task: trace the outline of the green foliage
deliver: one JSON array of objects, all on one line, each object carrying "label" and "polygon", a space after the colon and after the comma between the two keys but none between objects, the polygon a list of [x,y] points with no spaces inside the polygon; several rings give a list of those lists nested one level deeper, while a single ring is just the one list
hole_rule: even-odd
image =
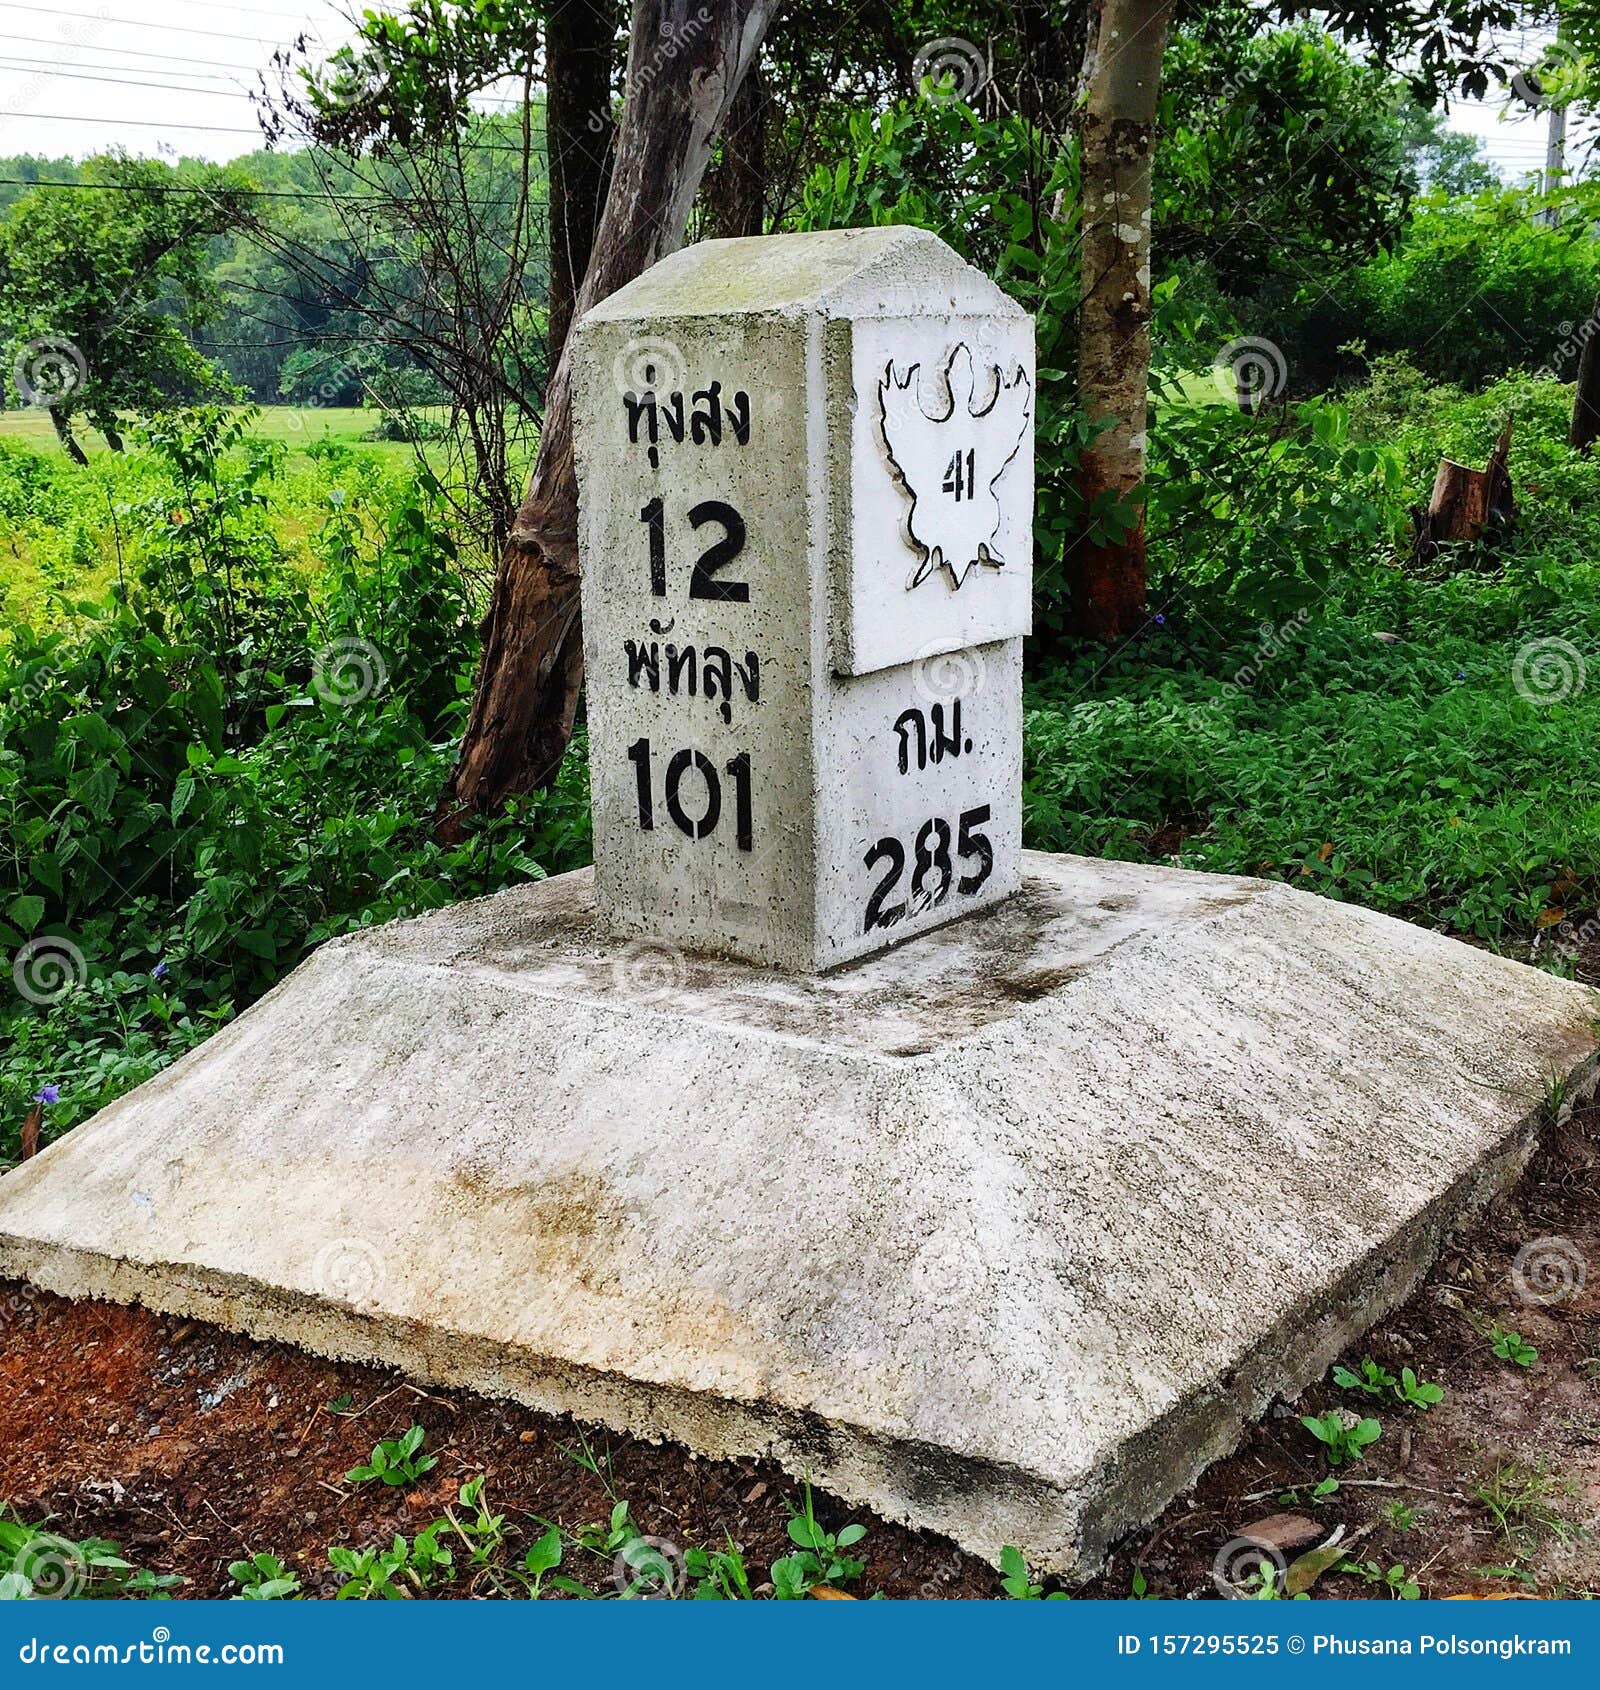
[{"label": "green foliage", "polygon": [[1343,1366],[1333,1368],[1333,1381],[1343,1389],[1359,1392],[1370,1397],[1384,1398],[1392,1395],[1395,1400],[1423,1411],[1443,1400],[1444,1390],[1438,1385],[1420,1381],[1412,1368],[1405,1367],[1398,1378],[1370,1358],[1364,1358],[1359,1373]]},{"label": "green foliage", "polygon": [[1578,1528],[1558,1514],[1552,1504],[1555,1497],[1570,1494],[1575,1487],[1548,1475],[1542,1461],[1529,1468],[1514,1462],[1500,1462],[1486,1481],[1472,1493],[1483,1504],[1506,1542],[1522,1554],[1530,1550],[1542,1536],[1564,1542],[1580,1535]]},{"label": "green foliage", "polygon": [[425,1593],[437,1584],[448,1582],[453,1569],[452,1551],[438,1540],[446,1522],[437,1521],[410,1540],[397,1533],[388,1549],[371,1548],[355,1549],[335,1545],[328,1548],[329,1566],[342,1577],[336,1600],[403,1600]]},{"label": "green foliage", "polygon": [[1513,370],[1551,368],[1570,381],[1577,364],[1576,329],[1590,318],[1600,286],[1600,252],[1588,234],[1594,210],[1575,195],[1562,222],[1553,228],[1535,218],[1538,201],[1525,191],[1494,190],[1466,199],[1432,199],[1417,208],[1396,245],[1347,277],[1304,324],[1304,335],[1331,345],[1359,338],[1373,352],[1407,351],[1418,367],[1436,379],[1477,387]]},{"label": "green foliage", "polygon": [[396,1487],[414,1482],[437,1464],[437,1456],[418,1454],[425,1439],[425,1429],[414,1424],[398,1439],[381,1441],[373,1448],[369,1462],[350,1469],[345,1475],[346,1481],[354,1485],[377,1479],[387,1486]]},{"label": "green foliage", "polygon": [[59,192],[37,187],[22,195],[0,221],[0,364],[18,386],[21,403],[45,403],[63,440],[71,440],[73,417],[84,416],[116,446],[126,418],[220,388],[221,378],[184,332],[202,323],[214,293],[207,252],[208,239],[242,221],[243,181],[232,172],[206,168],[187,170],[182,185],[194,191],[172,195],[165,164],[109,156],[87,162],[79,175],[90,191]]},{"label": "green foliage", "polygon": [[1366,1448],[1381,1437],[1381,1424],[1376,1418],[1347,1416],[1335,1409],[1320,1416],[1301,1416],[1301,1423],[1324,1448],[1329,1465],[1336,1467],[1360,1459]]},{"label": "green foliage", "polygon": [[1395,496],[1402,486],[1402,463],[1392,450],[1351,440],[1348,411],[1320,399],[1253,416],[1226,404],[1175,404],[1162,408],[1153,431],[1147,516],[1152,596],[1157,603],[1180,594],[1254,620],[1279,619],[1321,604],[1346,570],[1370,564],[1385,552],[1396,534]]},{"label": "green foliage", "polygon": [[49,1531],[43,1526],[0,1517],[0,1600],[52,1599],[160,1598],[185,1580],[176,1575],[157,1575],[145,1569],[137,1569],[123,1557],[119,1544],[98,1537],[75,1541]]},{"label": "green foliage", "polygon": [[[13,955],[32,945],[40,977],[0,1002],[0,1127],[13,1145],[19,1121],[43,1086],[59,1088],[45,1115],[48,1139],[186,1051],[271,984],[309,948],[335,933],[448,903],[587,859],[588,817],[579,752],[552,794],[446,848],[434,841],[427,821],[448,771],[469,688],[476,643],[462,578],[431,482],[404,487],[378,520],[353,469],[327,489],[323,523],[312,539],[323,573],[315,590],[287,563],[277,528],[283,449],[249,434],[249,418],[204,410],[153,420],[118,516],[124,567],[102,599],[63,600],[55,628],[16,623],[0,635],[0,941]],[[14,456],[0,453],[0,491],[30,481],[5,474]]]},{"label": "green foliage", "polygon": [[276,1557],[268,1553],[257,1553],[229,1564],[229,1577],[240,1587],[238,1599],[267,1601],[297,1599],[303,1595],[299,1578]]},{"label": "green foliage", "polygon": [[685,1570],[691,1585],[691,1596],[697,1600],[751,1600],[752,1594],[746,1565],[742,1552],[730,1536],[726,1536],[722,1549],[692,1548],[685,1553]]},{"label": "green foliage", "polygon": [[1357,1562],[1346,1558],[1338,1564],[1337,1571],[1356,1576],[1371,1584],[1382,1586],[1391,1598],[1402,1600],[1418,1600],[1421,1595],[1420,1587],[1403,1565],[1393,1565],[1385,1569],[1376,1561]]},{"label": "green foliage", "polygon": [[[1007,1598],[1015,1600],[1068,1600],[1066,1592],[1052,1592],[1047,1596],[1042,1585],[1033,1583],[1025,1557],[1017,1546],[1007,1545],[1002,1547],[1000,1554],[1001,1588]],[[1142,1586],[1143,1575],[1136,1572],[1135,1583]],[[1142,1589],[1136,1589],[1135,1595],[1143,1595]]]},{"label": "green foliage", "polygon": [[1332,1375],[1335,1383],[1345,1389],[1358,1391],[1369,1396],[1382,1397],[1397,1383],[1396,1378],[1369,1357],[1362,1361],[1360,1374],[1342,1366],[1335,1366]]},{"label": "green foliage", "polygon": [[1539,1356],[1537,1348],[1525,1341],[1519,1333],[1503,1328],[1496,1322],[1489,1332],[1490,1347],[1495,1356],[1523,1369],[1529,1369]]},{"label": "green foliage", "polygon": [[1413,1369],[1405,1367],[1398,1382],[1393,1387],[1398,1400],[1424,1412],[1444,1399],[1444,1388],[1434,1383],[1419,1380]]},{"label": "green foliage", "polygon": [[1162,141],[1154,156],[1154,244],[1163,264],[1195,260],[1206,264],[1231,300],[1252,299],[1335,265],[1376,252],[1401,220],[1416,184],[1403,87],[1390,73],[1349,53],[1318,27],[1304,25],[1261,33],[1259,14],[1240,8],[1206,9],[1174,36],[1162,69]]},{"label": "green foliage", "polygon": [[[1386,533],[1401,532],[1409,505],[1425,501],[1440,454],[1481,465],[1509,409],[1517,411],[1510,466],[1523,510],[1516,535],[1493,566],[1455,559],[1420,574],[1356,522],[1354,546],[1327,558],[1326,589],[1305,614],[1251,623],[1224,568],[1229,505],[1209,510],[1203,489],[1234,474],[1244,430],[1274,426],[1269,419],[1203,418],[1194,437],[1211,443],[1192,458],[1192,550],[1169,547],[1152,512],[1152,546],[1161,550],[1157,625],[1119,651],[1070,652],[1032,677],[1025,720],[1024,839],[1037,848],[1130,859],[1180,856],[1184,867],[1265,876],[1497,943],[1522,943],[1550,903],[1582,899],[1600,880],[1600,773],[1600,693],[1572,661],[1571,685],[1542,693],[1528,685],[1527,668],[1540,651],[1600,652],[1600,465],[1566,448],[1570,388],[1517,376],[1473,396],[1430,384],[1409,366],[1383,359],[1364,388],[1348,396],[1343,452],[1381,446],[1399,465],[1357,482],[1354,498],[1381,502]],[[1246,513],[1241,527],[1268,590],[1275,537]],[[1307,501],[1346,498],[1342,479],[1302,488]],[[1292,591],[1304,568],[1293,547],[1279,561]],[[1268,502],[1302,496],[1294,478],[1259,495]],[[1152,430],[1161,474],[1162,433],[1171,418],[1160,410]]]},{"label": "green foliage", "polygon": [[817,1586],[835,1587],[858,1578],[864,1569],[864,1562],[843,1554],[866,1536],[866,1526],[851,1523],[835,1533],[827,1532],[816,1519],[810,1485],[805,1485],[801,1506],[790,1505],[791,1515],[787,1532],[797,1551],[772,1563],[771,1574],[775,1600],[800,1599]]}]

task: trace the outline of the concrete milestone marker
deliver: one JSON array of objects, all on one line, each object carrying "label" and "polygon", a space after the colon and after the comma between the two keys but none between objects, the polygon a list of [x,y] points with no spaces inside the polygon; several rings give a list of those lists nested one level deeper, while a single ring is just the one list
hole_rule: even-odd
[{"label": "concrete milestone marker", "polygon": [[618,930],[795,968],[831,967],[1007,897],[1020,884],[1021,636],[1031,628],[1033,323],[990,282],[921,230],[887,229],[707,243],[678,252],[587,314],[577,335],[574,384],[598,904]]},{"label": "concrete milestone marker", "polygon": [[[1011,1542],[1042,1568],[1088,1575],[1117,1536],[1153,1516],[1281,1393],[1294,1394],[1415,1284],[1446,1230],[1517,1174],[1533,1143],[1546,1076],[1582,1068],[1595,1044],[1587,990],[1406,924],[1274,884],[1019,851],[1019,637],[1026,628],[1032,367],[1029,322],[931,237],[898,229],[709,244],[674,257],[584,320],[576,365],[597,868],[328,943],[230,1028],[0,1180],[0,1270],[67,1294],[134,1301],[723,1454],[762,1453],[846,1496],[992,1556]],[[616,930],[673,946],[674,967],[654,970]]]}]

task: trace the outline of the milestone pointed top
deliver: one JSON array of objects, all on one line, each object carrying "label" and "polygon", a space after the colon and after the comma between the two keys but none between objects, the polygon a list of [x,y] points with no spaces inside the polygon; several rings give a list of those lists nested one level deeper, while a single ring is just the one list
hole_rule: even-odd
[{"label": "milestone pointed top", "polygon": [[1022,307],[930,231],[902,226],[846,229],[704,241],[678,250],[584,314],[582,323],[636,319],[642,316],[698,317],[768,311],[815,312],[838,317],[871,316],[886,312],[979,314],[1022,317]]}]

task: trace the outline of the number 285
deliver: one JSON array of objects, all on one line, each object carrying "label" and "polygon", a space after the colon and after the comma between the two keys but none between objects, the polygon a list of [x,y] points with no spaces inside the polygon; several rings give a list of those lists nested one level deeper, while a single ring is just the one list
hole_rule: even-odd
[{"label": "number 285", "polygon": [[960,861],[976,860],[973,868],[957,875],[952,855],[952,827],[943,817],[930,818],[920,826],[913,842],[909,897],[893,903],[887,901],[896,890],[907,867],[907,846],[895,836],[882,837],[865,853],[864,864],[869,871],[885,864],[885,871],[869,896],[864,917],[864,932],[893,925],[942,901],[953,887],[962,895],[975,894],[989,878],[993,867],[993,843],[980,827],[992,818],[989,804],[961,812],[955,829],[954,858]]}]

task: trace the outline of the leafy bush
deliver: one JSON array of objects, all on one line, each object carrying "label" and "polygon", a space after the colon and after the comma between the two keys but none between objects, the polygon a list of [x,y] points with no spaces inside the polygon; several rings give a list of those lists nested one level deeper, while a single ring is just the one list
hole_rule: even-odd
[{"label": "leafy bush", "polygon": [[130,576],[48,634],[17,624],[0,644],[0,802],[5,810],[0,940],[13,955],[15,993],[0,1011],[0,1110],[9,1147],[35,1096],[49,1086],[45,1135],[62,1130],[196,1043],[325,937],[586,861],[589,824],[579,751],[552,794],[446,848],[434,841],[427,822],[451,761],[476,652],[471,617],[431,484],[417,484],[393,507],[377,544],[338,489],[316,544],[326,572],[315,597],[285,566],[272,526],[271,494],[282,454],[249,439],[240,420],[204,409],[156,421],[144,438],[163,485],[123,512]]},{"label": "leafy bush", "polygon": [[1477,387],[1513,370],[1545,369],[1570,380],[1576,368],[1575,330],[1591,316],[1600,287],[1600,250],[1590,235],[1590,216],[1570,214],[1554,229],[1535,219],[1538,202],[1531,194],[1503,190],[1455,200],[1435,199],[1417,207],[1396,246],[1319,292],[1318,302],[1302,320],[1297,334],[1308,355],[1343,342],[1360,341],[1373,353],[1406,351],[1418,368],[1434,379]]},{"label": "leafy bush", "polygon": [[1152,430],[1148,520],[1153,601],[1178,595],[1255,618],[1278,618],[1322,602],[1341,570],[1358,566],[1387,551],[1398,517],[1393,498],[1402,485],[1401,461],[1386,447],[1351,442],[1347,411],[1325,401],[1309,401],[1285,410],[1251,415],[1225,404],[1172,404],[1159,409]]},{"label": "leafy bush", "polygon": [[[1351,400],[1347,430],[1331,447],[1324,484],[1297,470],[1282,488],[1256,485],[1244,460],[1266,419],[1229,418],[1222,407],[1157,420],[1157,451],[1163,422],[1195,451],[1195,486],[1182,491],[1172,528],[1170,487],[1157,489],[1152,548],[1159,551],[1164,623],[1147,638],[1116,653],[1082,652],[1031,684],[1025,728],[1024,821],[1030,845],[1115,857],[1178,857],[1189,868],[1265,875],[1500,943],[1524,938],[1551,906],[1591,907],[1600,897],[1600,629],[1600,467],[1563,444],[1571,391],[1553,382],[1516,377],[1472,397],[1425,383],[1406,367],[1386,362]],[[1496,567],[1419,576],[1382,542],[1426,489],[1441,450],[1480,464],[1511,405],[1518,413],[1510,466],[1524,510],[1518,534]],[[1292,614],[1248,626],[1240,614],[1277,599],[1275,521],[1285,524],[1287,552],[1277,554],[1293,600],[1315,575],[1323,591]],[[1370,515],[1321,515],[1297,531],[1293,505],[1273,520],[1274,501],[1350,499],[1385,519],[1369,538]],[[1318,524],[1348,520],[1343,566],[1314,571]],[[1392,440],[1393,462],[1362,472],[1361,449]],[[1244,575],[1230,579],[1235,547]]]}]

